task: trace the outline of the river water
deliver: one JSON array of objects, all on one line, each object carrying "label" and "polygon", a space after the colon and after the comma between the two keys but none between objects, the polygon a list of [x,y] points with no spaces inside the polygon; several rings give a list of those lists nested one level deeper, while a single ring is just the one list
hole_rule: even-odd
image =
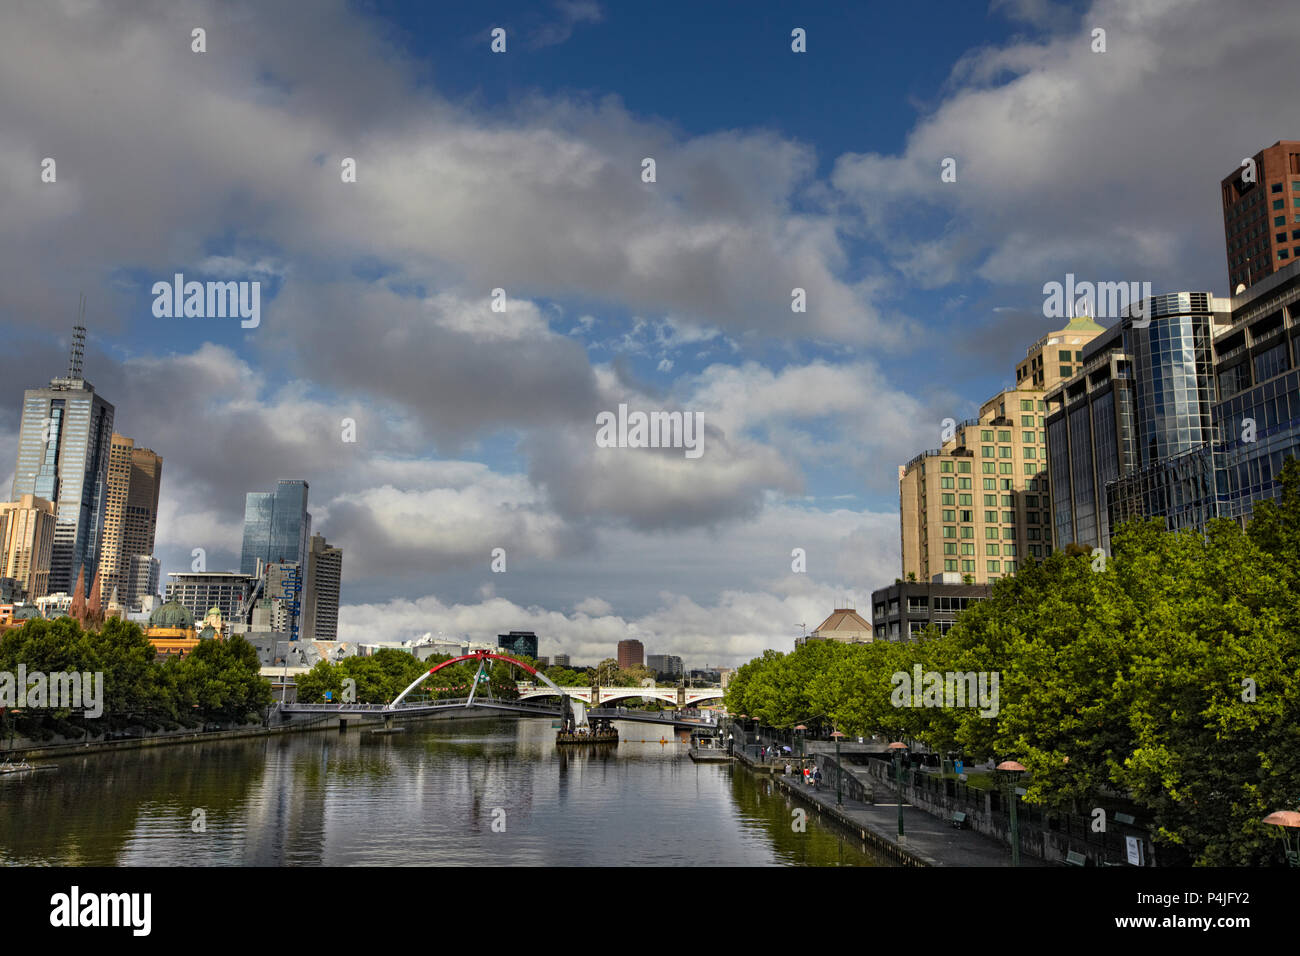
[{"label": "river water", "polygon": [[549,720],[496,718],[409,723],[405,732],[388,736],[332,730],[232,741],[190,744],[49,760],[58,770],[0,777],[0,862],[9,865],[380,865],[664,865],[889,865],[810,813],[803,833],[793,827],[795,805],[764,780],[729,764],[693,764],[680,741],[661,743],[663,727],[620,721],[621,744],[614,748],[559,750]]}]

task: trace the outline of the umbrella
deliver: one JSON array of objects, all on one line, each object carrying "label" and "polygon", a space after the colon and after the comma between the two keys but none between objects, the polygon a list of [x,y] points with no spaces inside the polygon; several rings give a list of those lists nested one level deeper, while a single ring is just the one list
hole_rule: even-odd
[{"label": "umbrella", "polygon": [[793,749],[789,746],[787,745],[782,747],[783,752],[784,751],[789,752]]}]

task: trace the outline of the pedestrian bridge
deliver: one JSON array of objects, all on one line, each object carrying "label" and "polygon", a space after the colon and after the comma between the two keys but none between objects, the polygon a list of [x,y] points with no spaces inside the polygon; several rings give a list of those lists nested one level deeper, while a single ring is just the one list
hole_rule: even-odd
[{"label": "pedestrian bridge", "polygon": [[675,686],[653,687],[594,687],[566,686],[555,688],[530,682],[519,682],[517,686],[521,700],[558,696],[557,691],[592,706],[629,698],[653,699],[679,706],[690,706],[704,701],[721,700],[725,692],[719,688],[680,688]]}]

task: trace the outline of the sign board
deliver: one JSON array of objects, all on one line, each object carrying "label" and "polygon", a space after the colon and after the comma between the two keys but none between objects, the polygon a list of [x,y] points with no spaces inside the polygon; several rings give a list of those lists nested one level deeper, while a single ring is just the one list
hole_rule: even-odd
[{"label": "sign board", "polygon": [[1144,866],[1143,843],[1139,838],[1132,836],[1126,837],[1127,860],[1129,864],[1136,866]]},{"label": "sign board", "polygon": [[959,759],[955,761],[955,771],[959,776],[963,774],[964,770],[964,765],[963,761]]}]

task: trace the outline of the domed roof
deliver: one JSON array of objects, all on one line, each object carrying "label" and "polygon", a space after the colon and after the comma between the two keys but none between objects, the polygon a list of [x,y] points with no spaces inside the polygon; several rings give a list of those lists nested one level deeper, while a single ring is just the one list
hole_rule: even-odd
[{"label": "domed roof", "polygon": [[149,620],[149,627],[189,629],[193,627],[194,621],[192,613],[184,606],[173,600],[158,607],[151,613]]}]

